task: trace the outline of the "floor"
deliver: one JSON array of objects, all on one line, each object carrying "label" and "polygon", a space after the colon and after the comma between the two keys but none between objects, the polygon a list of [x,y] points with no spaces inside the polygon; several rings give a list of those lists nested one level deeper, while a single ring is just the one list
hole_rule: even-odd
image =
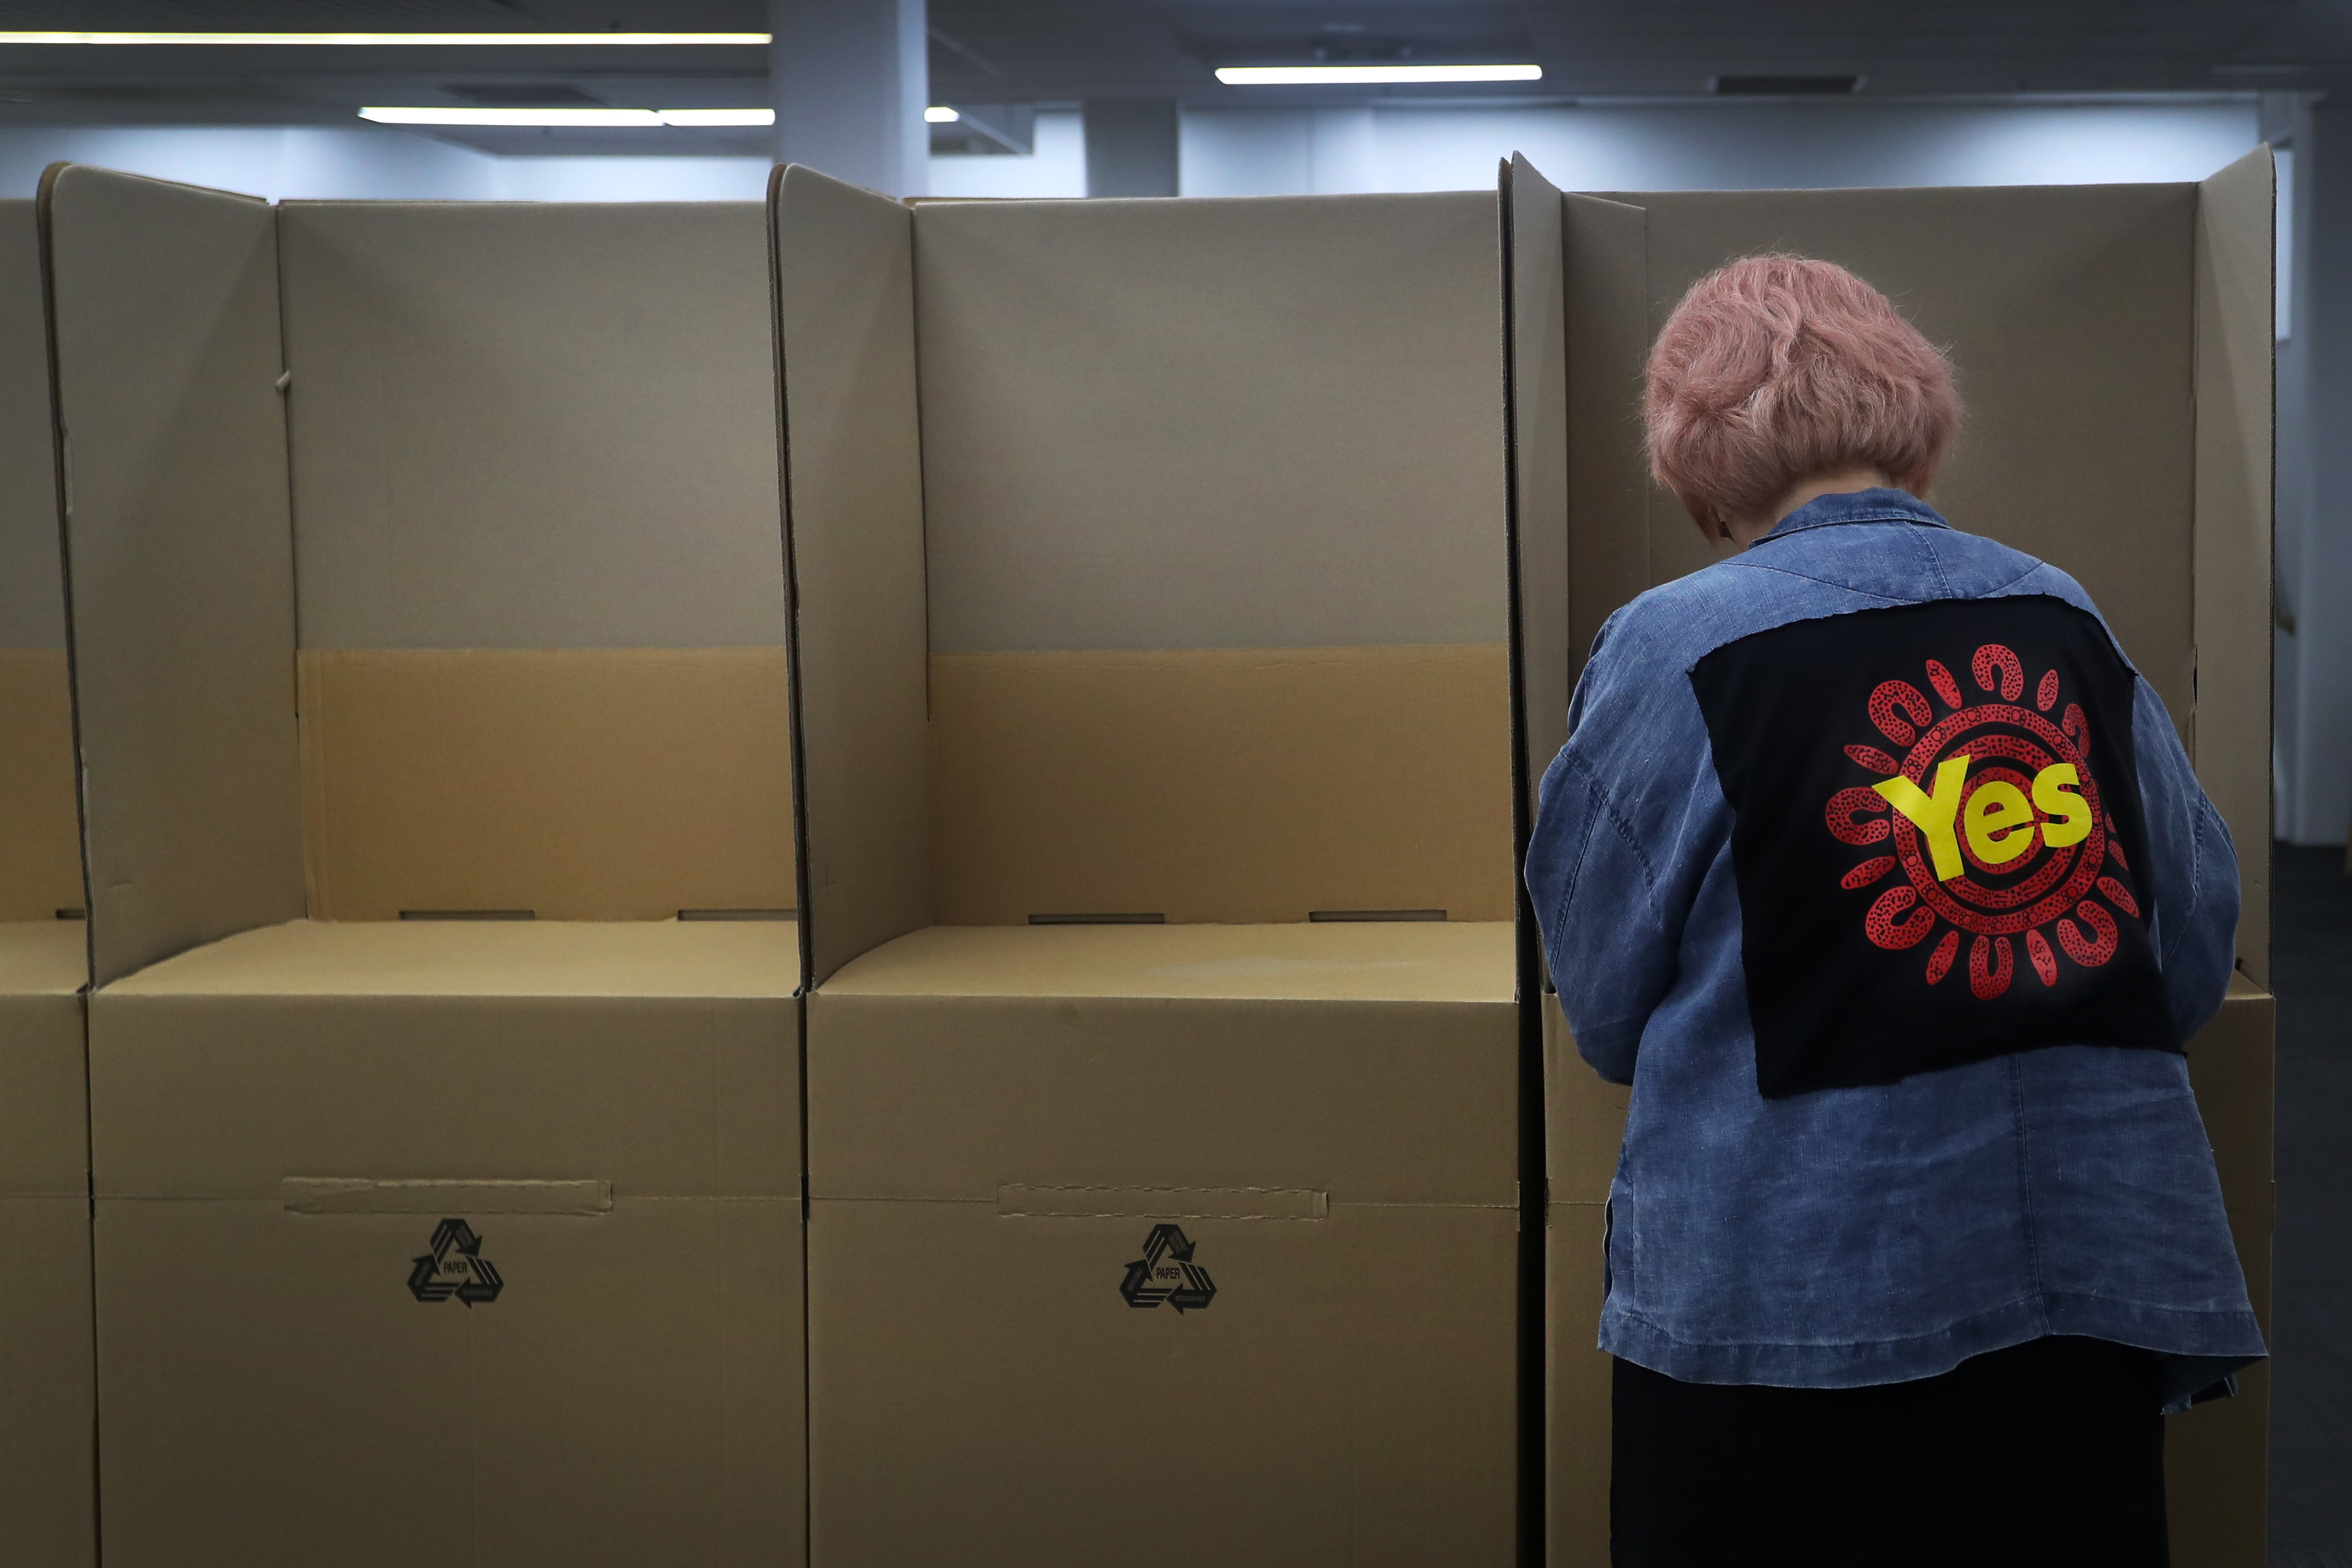
[{"label": "floor", "polygon": [[2280,1206],[2276,1237],[2271,1525],[2271,1568],[2352,1568],[2352,884],[2342,850],[2281,847],[2274,860],[2273,987],[2279,998],[2276,1169]]}]

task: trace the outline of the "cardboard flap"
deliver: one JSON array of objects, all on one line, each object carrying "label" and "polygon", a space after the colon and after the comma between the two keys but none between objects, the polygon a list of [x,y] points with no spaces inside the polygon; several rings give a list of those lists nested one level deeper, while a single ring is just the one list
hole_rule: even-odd
[{"label": "cardboard flap", "polygon": [[1320,913],[1419,910],[1458,921],[1507,920],[1514,904],[1506,649],[1481,646],[941,654],[931,661],[936,919],[945,924],[1019,924],[1046,915],[1150,914],[1175,922],[1300,921]]},{"label": "cardboard flap", "polygon": [[295,628],[274,209],[257,200],[66,164],[44,177],[40,203],[69,571],[73,665],[90,869],[93,974],[100,984],[198,942],[303,914],[304,887],[295,690]]},{"label": "cardboard flap", "polygon": [[45,920],[84,902],[63,613],[63,581],[37,232],[34,202],[0,201],[0,921]]},{"label": "cardboard flap", "polygon": [[1565,256],[1561,194],[1518,153],[1502,169],[1506,204],[1506,294],[1511,479],[1510,510],[1515,601],[1515,711],[1520,733],[1517,782],[1528,825],[1542,773],[1566,741],[1570,582],[1568,530],[1569,455]]},{"label": "cardboard flap", "polygon": [[813,988],[852,957],[932,921],[924,516],[921,444],[917,402],[911,218],[904,205],[796,165],[779,171],[771,186],[772,255],[788,562],[792,580],[794,765],[806,980]]},{"label": "cardboard flap", "polygon": [[310,202],[280,209],[288,393],[303,647],[314,649],[703,648],[781,646],[785,622],[761,210],[756,204]]},{"label": "cardboard flap", "polygon": [[56,488],[36,207],[32,201],[0,201],[0,648],[62,649],[64,637]]},{"label": "cardboard flap", "polygon": [[2196,438],[2194,601],[2197,706],[2189,739],[2199,777],[2227,822],[2238,852],[2243,897],[2236,949],[2250,975],[2266,984],[2269,976],[2273,623],[2273,500],[2274,167],[2270,149],[2262,146],[2201,183],[2196,232]]},{"label": "cardboard flap", "polygon": [[[1566,303],[1563,316],[1569,375],[1566,401],[1568,462],[1568,609],[1562,677],[1570,693],[1607,615],[1657,580],[1652,572],[1648,537],[1652,526],[1674,527],[1678,517],[1654,520],[1640,412],[1643,373],[1652,331],[1647,214],[1643,208],[1589,195],[1566,195],[1562,218]],[[1557,715],[1534,710],[1529,722],[1557,721],[1564,743],[1567,702],[1563,698]]]},{"label": "cardboard flap", "polygon": [[[2183,726],[2193,710],[2190,574],[2195,408],[2190,331],[2196,187],[2184,184],[1654,193],[1631,197],[1646,210],[1649,319],[1661,321],[1696,279],[1738,256],[1790,250],[1845,265],[1879,288],[1957,366],[1966,417],[1930,499],[1958,528],[2002,541],[2068,571],[2092,594],[2131,658]],[[1637,588],[1669,580],[1721,558],[1730,548],[1707,543],[1670,493],[1648,483],[1648,563]],[[1637,440],[1639,378],[1633,374],[1598,409]],[[1570,212],[1570,272],[1577,272],[1579,213]],[[1590,577],[1571,553],[1580,594]],[[1570,362],[1585,372],[1572,335]]]},{"label": "cardboard flap", "polygon": [[[685,911],[778,911],[793,908],[787,662],[781,647],[304,649],[299,661],[313,914],[321,920],[384,921],[409,911],[530,910],[541,920],[665,920]],[[781,605],[782,566],[769,563]]]},{"label": "cardboard flap", "polygon": [[1501,644],[1507,637],[1499,233],[1496,195],[1465,192],[1335,196],[926,204],[915,212],[923,458],[934,650],[942,653]]}]

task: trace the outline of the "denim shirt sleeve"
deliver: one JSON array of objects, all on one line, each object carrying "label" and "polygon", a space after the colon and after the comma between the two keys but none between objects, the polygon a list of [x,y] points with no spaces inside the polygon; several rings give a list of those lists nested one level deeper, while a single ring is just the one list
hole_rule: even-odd
[{"label": "denim shirt sleeve", "polygon": [[1550,973],[1580,1052],[1604,1079],[1630,1084],[1643,1027],[1675,980],[1684,926],[1709,854],[1727,835],[1723,803],[1696,700],[1684,671],[1625,624],[1622,611],[1602,628],[1570,709],[1570,738],[1542,780],[1525,872]]},{"label": "denim shirt sleeve", "polygon": [[2145,679],[2137,679],[2133,723],[2136,760],[2146,821],[2154,901],[2151,931],[2179,1037],[2184,1042],[2219,1011],[2234,963],[2234,940],[2241,903],[2239,868],[2228,827],[2199,784],[2162,700]]}]

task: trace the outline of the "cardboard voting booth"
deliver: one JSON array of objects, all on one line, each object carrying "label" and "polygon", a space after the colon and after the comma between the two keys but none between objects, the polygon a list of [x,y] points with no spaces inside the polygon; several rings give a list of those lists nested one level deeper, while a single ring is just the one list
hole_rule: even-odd
[{"label": "cardboard voting booth", "polygon": [[807,965],[812,1554],[816,1563],[1078,1563],[1157,1549],[1225,1563],[1509,1563],[1515,1552],[1518,1068],[1496,204],[1485,195],[1218,201],[894,203],[793,167],[773,187]]},{"label": "cardboard voting booth", "polygon": [[284,205],[60,165],[43,183],[96,960],[89,1009],[101,1528],[111,1564],[399,1563],[425,1555],[547,1564],[798,1562],[803,1546],[799,1086],[783,602],[760,209],[757,205]]},{"label": "cardboard voting booth", "polygon": [[88,976],[47,375],[34,204],[0,201],[0,1562],[69,1565],[94,1563],[93,1436],[94,1369],[91,1351],[83,993]]},{"label": "cardboard voting booth", "polygon": [[[2267,1319],[2272,1214],[2268,923],[2271,524],[2272,170],[2262,149],[2198,184],[1563,195],[1521,158],[1507,166],[1517,524],[1525,693],[1523,778],[1530,784],[1564,740],[1568,697],[1594,635],[1608,613],[1645,588],[1705,565],[1716,552],[1645,470],[1638,411],[1646,347],[1690,282],[1736,256],[1780,248],[1843,263],[1881,288],[1957,363],[1968,419],[1931,498],[1951,521],[2057,563],[2083,582],[2168,710],[2234,837],[2245,879],[2238,977],[2221,1017],[2190,1046],[2190,1063],[2258,1311]],[[1549,1551],[1560,1565],[1607,1562],[1608,1363],[1591,1345],[1601,1297],[1603,1217],[1627,1092],[1599,1082],[1579,1058],[1548,995],[1545,1042],[1549,1215]],[[2171,1419],[2168,1440],[2175,1562],[2254,1566],[2263,1560],[2264,1369],[2245,1374],[2239,1396]]]}]

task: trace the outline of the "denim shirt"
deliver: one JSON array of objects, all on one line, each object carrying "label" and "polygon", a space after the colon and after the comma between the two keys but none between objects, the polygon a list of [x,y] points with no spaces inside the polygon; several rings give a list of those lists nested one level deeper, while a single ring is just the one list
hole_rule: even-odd
[{"label": "denim shirt", "polygon": [[[1906,492],[1881,489],[1821,498],[1789,516],[1741,554],[1643,594],[1606,622],[1571,703],[1569,742],[1546,773],[1526,873],[1549,967],[1580,1055],[1606,1080],[1632,1085],[1628,1125],[1611,1193],[1601,1349],[1684,1382],[1842,1388],[1930,1377],[1971,1356],[2051,1334],[2094,1336],[2160,1352],[2168,1409],[2265,1352],[2231,1242],[2215,1165],[2178,1046],[2217,1012],[2231,971],[2240,889],[2234,852],[2155,691],[2115,653],[2145,823],[2144,863],[2130,872],[2149,904],[2141,945],[2147,1007],[2169,1008],[2167,1049],[2051,1042],[1876,1082],[1769,1096],[1760,1089],[1734,819],[1693,673],[1712,652],[1759,633],[1889,607],[2039,595],[2097,617],[2089,597],[2066,573],[1951,525]],[[1966,1009],[1965,974],[1954,974],[1932,1005]],[[2062,966],[2049,940],[2030,938],[2044,974]],[[2021,998],[2035,985],[2020,953]],[[2002,677],[1978,663],[1988,689]]]}]

